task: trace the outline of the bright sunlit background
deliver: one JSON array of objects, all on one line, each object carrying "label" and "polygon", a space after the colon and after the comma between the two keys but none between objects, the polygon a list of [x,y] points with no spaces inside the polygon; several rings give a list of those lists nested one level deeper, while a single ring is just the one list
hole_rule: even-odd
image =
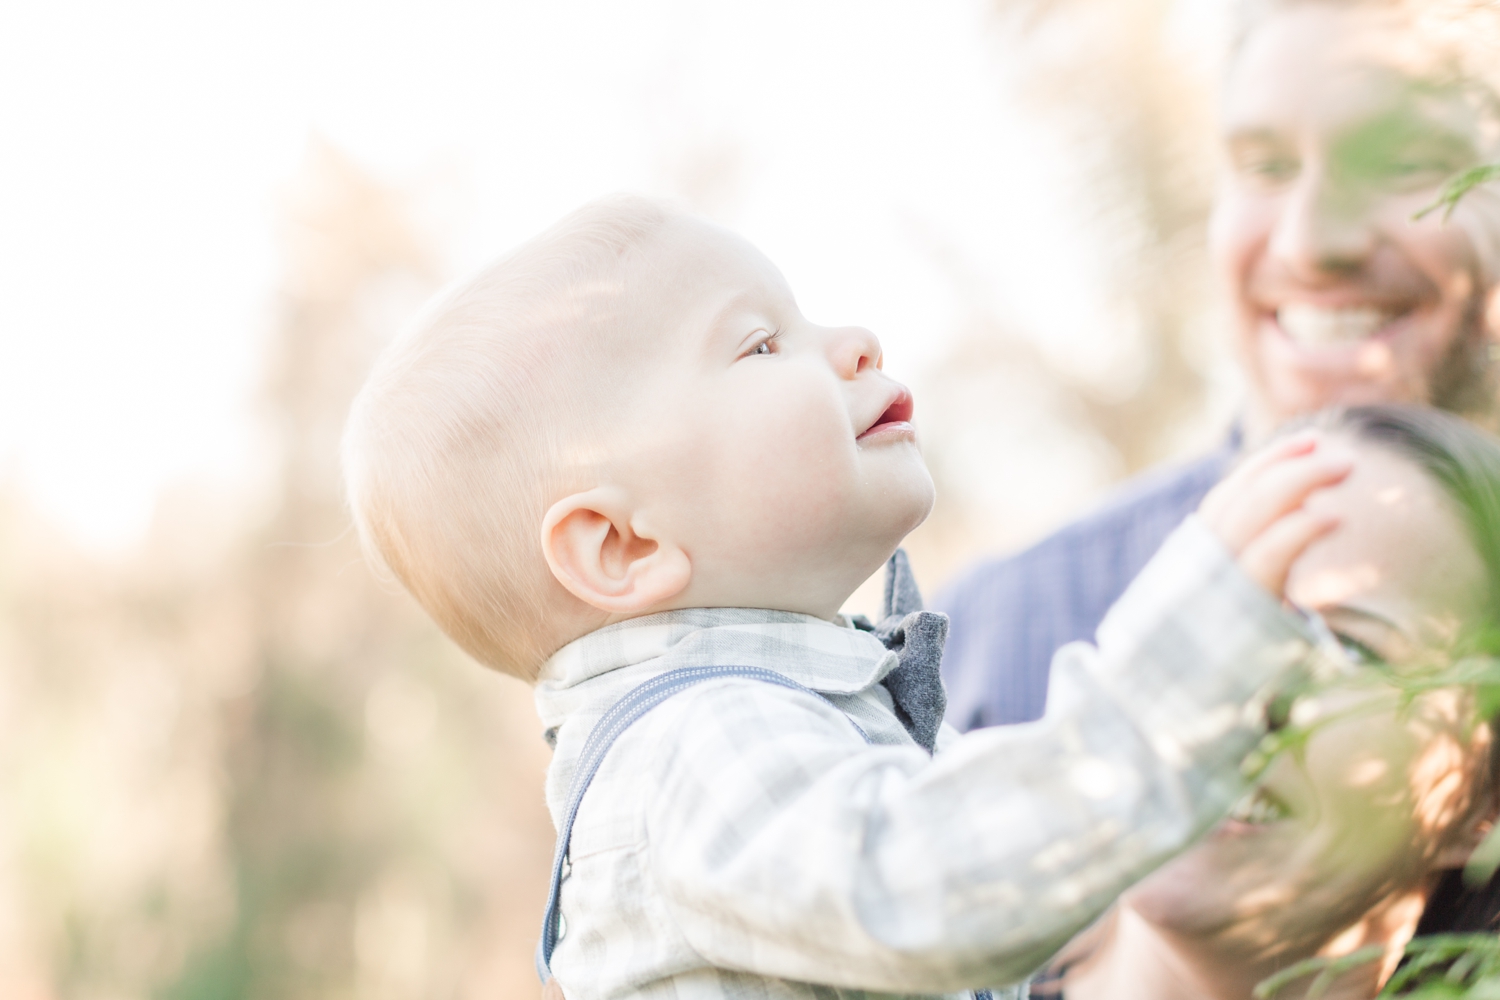
[{"label": "bright sunlit background", "polygon": [[527,690],[466,663],[398,593],[363,568],[337,494],[336,442],[343,411],[373,355],[430,292],[596,196],[621,189],[670,196],[744,233],[782,267],[813,321],[867,325],[883,339],[889,372],[911,384],[940,505],[908,545],[926,588],[982,554],[1016,547],[1086,507],[1122,476],[1213,442],[1234,409],[1205,282],[1201,230],[1211,175],[1212,54],[1220,20],[1217,0],[960,0],[953,2],[337,2],[65,4],[19,1],[0,7],[0,996],[26,998],[524,997],[537,994],[530,961],[552,835],[539,788],[547,757]]},{"label": "bright sunlit background", "polygon": [[0,455],[42,510],[87,544],[116,548],[140,538],[164,484],[202,475],[242,487],[258,466],[249,402],[259,382],[277,280],[285,266],[277,245],[277,208],[314,143],[326,143],[383,183],[401,188],[449,278],[477,265],[590,198],[619,189],[673,195],[743,231],[784,269],[812,319],[873,327],[897,377],[914,379],[941,356],[976,303],[1053,342],[1113,356],[1101,247],[1087,236],[1093,203],[1075,188],[1088,180],[1067,165],[1066,140],[1019,93],[995,3],[657,3],[340,3],[9,5],[0,17],[0,106],[6,133],[0,194]]}]

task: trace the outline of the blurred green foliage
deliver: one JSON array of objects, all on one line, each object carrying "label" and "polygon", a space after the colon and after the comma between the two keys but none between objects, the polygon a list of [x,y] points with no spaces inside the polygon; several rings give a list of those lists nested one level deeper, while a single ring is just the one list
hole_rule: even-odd
[{"label": "blurred green foliage", "polygon": [[[1500,1000],[1500,937],[1489,933],[1433,935],[1416,939],[1406,946],[1406,959],[1382,988],[1379,997],[1404,997],[1413,1000]],[[1384,947],[1371,946],[1338,958],[1313,958],[1291,966],[1257,986],[1255,997],[1270,1000],[1284,987],[1312,976],[1305,996],[1310,1000],[1323,996],[1341,974],[1366,963],[1382,960],[1386,956]]]}]

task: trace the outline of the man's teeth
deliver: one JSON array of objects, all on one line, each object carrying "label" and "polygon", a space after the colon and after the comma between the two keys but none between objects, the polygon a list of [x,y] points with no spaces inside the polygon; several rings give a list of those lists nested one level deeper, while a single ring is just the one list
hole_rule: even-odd
[{"label": "man's teeth", "polygon": [[1287,817],[1287,811],[1281,803],[1265,794],[1260,790],[1255,790],[1238,801],[1229,814],[1231,818],[1247,823],[1261,825],[1275,822]]},{"label": "man's teeth", "polygon": [[1372,308],[1326,308],[1303,304],[1285,305],[1277,311],[1278,323],[1289,338],[1299,344],[1314,345],[1348,343],[1368,339],[1390,320],[1390,315],[1384,311]]}]

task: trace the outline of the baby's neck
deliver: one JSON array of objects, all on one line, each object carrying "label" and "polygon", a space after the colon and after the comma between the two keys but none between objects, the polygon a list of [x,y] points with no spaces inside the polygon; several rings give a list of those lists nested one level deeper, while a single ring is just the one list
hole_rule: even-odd
[{"label": "baby's neck", "polygon": [[[1425,899],[1421,892],[1392,899],[1320,946],[1295,954],[1284,952],[1271,956],[1250,955],[1228,936],[1191,936],[1168,931],[1152,923],[1123,902],[1099,927],[1097,941],[1068,975],[1063,989],[1067,1000],[1252,1000],[1254,987],[1278,971],[1313,955],[1343,955],[1376,943],[1388,947],[1387,960],[1367,963],[1346,972],[1319,995],[1324,1000],[1371,1000],[1396,966],[1400,952],[1413,933]],[[1276,994],[1278,1000],[1305,1000],[1312,977],[1288,984]]]}]

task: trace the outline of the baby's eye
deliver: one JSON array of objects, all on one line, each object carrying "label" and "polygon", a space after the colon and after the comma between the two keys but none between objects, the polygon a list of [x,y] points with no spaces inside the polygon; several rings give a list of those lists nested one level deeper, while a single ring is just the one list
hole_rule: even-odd
[{"label": "baby's eye", "polygon": [[767,335],[741,356],[743,357],[774,355],[778,352],[776,344],[777,334],[773,333]]}]

